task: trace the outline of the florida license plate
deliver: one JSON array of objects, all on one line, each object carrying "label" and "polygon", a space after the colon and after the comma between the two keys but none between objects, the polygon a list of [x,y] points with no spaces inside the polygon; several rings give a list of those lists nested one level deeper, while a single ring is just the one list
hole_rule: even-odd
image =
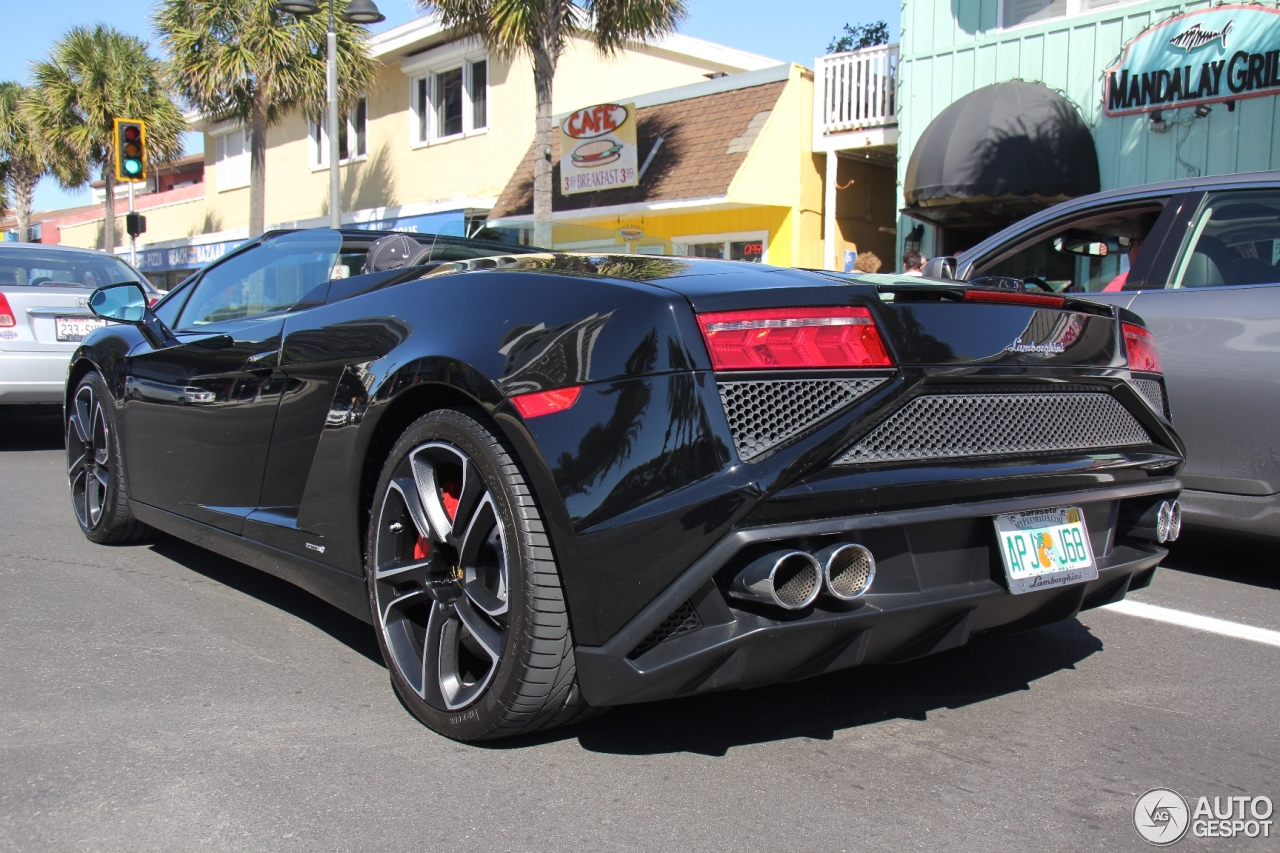
[{"label": "florida license plate", "polygon": [[1082,511],[1074,506],[1000,515],[994,518],[1010,592],[1016,594],[1086,582],[1098,578],[1098,572]]},{"label": "florida license plate", "polygon": [[96,318],[86,317],[55,317],[55,328],[56,340],[60,342],[77,342],[82,341],[93,331],[106,325],[105,321]]}]

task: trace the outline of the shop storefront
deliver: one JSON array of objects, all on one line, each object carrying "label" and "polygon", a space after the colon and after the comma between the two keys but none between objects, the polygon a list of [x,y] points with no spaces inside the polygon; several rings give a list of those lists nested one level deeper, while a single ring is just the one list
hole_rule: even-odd
[{"label": "shop storefront", "polygon": [[[782,265],[817,266],[821,264],[822,176],[811,147],[813,75],[799,66],[782,65],[632,98],[618,104],[596,104],[555,118],[560,128],[553,149],[553,247],[564,250],[678,254]],[[537,152],[531,147],[496,202],[489,225],[498,228],[524,227],[532,215],[532,165]],[[634,138],[628,134],[628,122],[634,122]]]},{"label": "shop storefront", "polygon": [[900,248],[914,228],[926,255],[957,252],[1023,216],[1067,198],[1095,191],[1186,177],[1280,169],[1280,107],[1280,14],[1274,5],[1221,5],[1095,0],[905,0],[899,74],[900,182]]}]

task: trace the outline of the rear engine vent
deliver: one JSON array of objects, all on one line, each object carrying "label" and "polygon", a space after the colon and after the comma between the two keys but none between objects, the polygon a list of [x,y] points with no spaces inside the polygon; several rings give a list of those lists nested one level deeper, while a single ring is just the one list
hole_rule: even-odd
[{"label": "rear engine vent", "polygon": [[1151,438],[1132,415],[1114,398],[1105,393],[1013,393],[1005,394],[933,395],[915,398],[895,412],[834,462],[839,465],[1098,449],[1148,444]]},{"label": "rear engine vent", "polygon": [[691,601],[686,601],[648,635],[629,653],[628,658],[635,659],[649,650],[663,642],[672,638],[698,630],[702,627],[702,623]]},{"label": "rear engine vent", "polygon": [[749,461],[792,438],[856,401],[886,381],[887,376],[861,379],[782,380],[719,382],[718,388],[729,423],[732,437],[740,460]]},{"label": "rear engine vent", "polygon": [[1138,390],[1146,399],[1153,409],[1168,418],[1169,412],[1163,384],[1160,380],[1144,379],[1134,379],[1133,381]]}]

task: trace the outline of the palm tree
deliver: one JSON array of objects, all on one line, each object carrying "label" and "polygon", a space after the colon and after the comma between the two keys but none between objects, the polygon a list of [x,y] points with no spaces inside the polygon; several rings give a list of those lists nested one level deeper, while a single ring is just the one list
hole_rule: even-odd
[{"label": "palm tree", "polygon": [[[685,0],[414,0],[420,8],[438,10],[446,26],[456,27],[460,35],[477,35],[498,55],[508,58],[527,53],[532,61],[536,100],[535,152],[551,151],[553,80],[557,64],[571,34],[578,33],[590,38],[604,55],[614,54],[629,41],[641,41],[674,31],[687,14]],[[534,159],[534,193],[535,244],[549,245],[552,207],[552,164],[548,157],[539,156]]]},{"label": "palm tree", "polygon": [[[276,0],[161,0],[154,21],[170,58],[173,85],[190,103],[212,120],[235,119],[248,127],[250,147],[250,235],[261,233],[264,228],[265,159],[267,129],[293,110],[299,109],[312,116],[322,115],[326,102],[326,16],[300,17],[276,11]],[[375,66],[366,48],[364,27],[343,21],[340,14],[336,23],[340,104],[349,105],[374,81]],[[338,0],[338,13],[345,9],[348,0]]]},{"label": "palm tree", "polygon": [[5,197],[12,202],[18,225],[18,241],[27,242],[34,188],[47,169],[43,147],[37,143],[24,114],[24,106],[29,97],[27,89],[17,82],[0,81],[0,161],[3,165],[2,185]]},{"label": "palm tree", "polygon": [[94,172],[100,170],[105,183],[104,249],[111,251],[115,246],[115,146],[113,123],[116,117],[138,118],[147,124],[147,151],[153,163],[173,158],[181,153],[181,134],[186,124],[164,83],[162,64],[148,53],[146,42],[103,25],[92,28],[74,27],[55,43],[47,59],[33,64],[34,90],[23,112],[28,115],[54,175],[68,188],[83,185]]}]

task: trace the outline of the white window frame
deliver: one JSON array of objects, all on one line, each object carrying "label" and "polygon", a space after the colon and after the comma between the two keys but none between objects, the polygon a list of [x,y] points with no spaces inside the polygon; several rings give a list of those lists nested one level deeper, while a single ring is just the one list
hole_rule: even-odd
[{"label": "white window frame", "polygon": [[998,9],[998,28],[1002,30],[1014,30],[1041,25],[1056,21],[1061,21],[1088,14],[1105,13],[1115,8],[1131,5],[1139,0],[1117,0],[1112,4],[1094,9],[1089,9],[1086,4],[1087,0],[1066,0],[1066,8],[1062,15],[1049,18],[1044,18],[1012,24],[1006,24],[1006,7],[1009,0],[999,0]]},{"label": "white window frame", "polygon": [[[214,165],[218,193],[248,187],[250,182],[251,162],[250,142],[248,128],[228,122],[207,131],[214,141]],[[225,148],[230,138],[238,138],[242,147],[241,153],[230,158],[225,156]]]},{"label": "white window frame", "polygon": [[[308,161],[312,171],[327,169],[329,164],[329,146],[326,117],[318,121],[309,118],[307,125],[308,133]],[[365,153],[339,159],[339,166],[368,159],[369,137],[369,116],[368,97],[363,97],[358,100],[356,105],[342,118],[346,122],[347,136],[349,148],[357,137],[356,116],[361,102],[365,107]]]},{"label": "white window frame", "polygon": [[759,240],[762,244],[761,263],[768,264],[769,240],[769,231],[746,231],[711,234],[678,236],[671,238],[671,242],[678,247],[682,255],[687,255],[689,245],[721,242],[723,254],[727,260],[729,253],[729,244],[735,242],[747,242]]},{"label": "white window frame", "polygon": [[[409,129],[411,147],[416,148],[453,141],[487,133],[492,124],[491,92],[492,60],[484,46],[473,39],[449,44],[415,57],[400,66],[409,79],[410,122]],[[438,91],[438,76],[455,70],[461,70],[463,89],[462,132],[446,135],[439,134]],[[485,62],[485,124],[481,127],[475,126],[474,66]],[[424,84],[427,88],[425,117],[419,105],[419,91]],[[426,134],[421,133],[425,120]]]}]

